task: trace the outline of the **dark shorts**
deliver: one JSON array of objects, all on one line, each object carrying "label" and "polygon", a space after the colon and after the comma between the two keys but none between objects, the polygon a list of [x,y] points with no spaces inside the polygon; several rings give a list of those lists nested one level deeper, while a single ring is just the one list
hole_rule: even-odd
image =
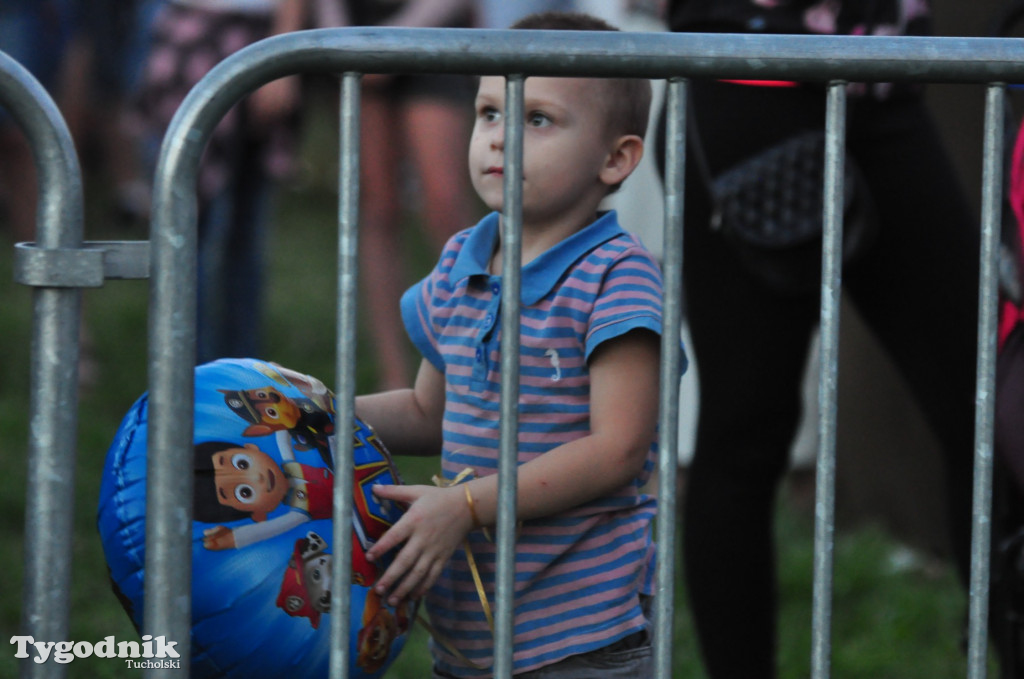
[{"label": "dark shorts", "polygon": [[[553,664],[520,674],[515,675],[517,679],[639,679],[654,676],[652,597],[642,596],[642,604],[647,620],[646,628],[609,645],[591,652],[572,656]],[[440,671],[435,666],[431,679],[460,679],[453,675]]]}]

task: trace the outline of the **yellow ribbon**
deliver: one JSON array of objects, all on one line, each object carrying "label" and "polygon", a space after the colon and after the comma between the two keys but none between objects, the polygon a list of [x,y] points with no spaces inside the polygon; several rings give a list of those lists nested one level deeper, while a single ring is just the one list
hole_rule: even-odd
[{"label": "yellow ribbon", "polygon": [[[491,607],[486,594],[478,568],[467,539],[463,541],[463,547],[481,605],[493,637],[494,629],[494,623]],[[435,640],[450,653],[462,662],[478,670],[488,669],[470,660],[453,646],[443,635],[436,631],[422,613],[418,613],[417,618]],[[441,488],[445,488],[457,485],[475,477],[475,469],[465,468],[451,480],[447,480],[435,475],[431,478],[435,485]],[[467,501],[474,516],[472,501],[467,488]],[[491,541],[490,535],[485,527],[481,527],[487,540]]]}]

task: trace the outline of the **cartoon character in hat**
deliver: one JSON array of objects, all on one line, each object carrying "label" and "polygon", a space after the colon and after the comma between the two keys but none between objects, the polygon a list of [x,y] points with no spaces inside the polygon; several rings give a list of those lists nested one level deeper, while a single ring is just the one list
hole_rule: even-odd
[{"label": "cartoon character in hat", "polygon": [[220,390],[224,395],[225,402],[230,409],[249,424],[242,433],[246,437],[257,437],[275,434],[279,442],[284,438],[290,438],[294,449],[301,451],[315,449],[327,466],[333,469],[333,457],[330,440],[334,427],[330,413],[317,405],[313,400],[305,398],[289,398],[273,386],[243,390]]},{"label": "cartoon character in hat", "polygon": [[[330,469],[297,463],[288,441],[279,441],[282,464],[250,442],[240,446],[231,442],[211,441],[195,445],[193,511],[196,520],[217,525],[204,531],[204,547],[211,550],[240,548],[279,535],[308,521],[332,518],[334,475]],[[356,582],[370,586],[380,573],[378,566],[365,561],[365,553],[391,525],[388,508],[372,494],[372,483],[392,469],[387,461],[381,459],[355,465],[353,496],[355,507],[353,514],[353,576]],[[231,527],[222,524],[249,518],[255,523]],[[270,514],[283,504],[290,511],[271,518]]]},{"label": "cartoon character in hat", "polygon": [[243,432],[244,436],[258,437],[274,434],[280,441],[282,437],[289,437],[295,450],[302,451],[315,449],[329,468],[334,469],[333,455],[334,413],[333,395],[321,381],[273,363],[254,362],[255,369],[282,387],[297,389],[303,397],[288,397],[273,385],[250,389],[236,390],[221,389],[228,407],[248,424]]},{"label": "cartoon character in hat", "polygon": [[305,537],[296,540],[293,552],[283,577],[276,604],[289,615],[295,617],[307,617],[315,630],[319,627],[321,615],[330,612],[331,598],[331,579],[332,555],[326,552],[327,546],[325,540],[314,531],[309,531]]},{"label": "cartoon character in hat", "polygon": [[[279,465],[275,459],[250,442],[241,446],[231,442],[211,441],[195,445],[194,474],[195,483],[193,505],[195,519],[207,523],[221,524],[250,517],[254,523],[230,528],[220,524],[204,531],[204,546],[211,550],[239,548],[279,535],[309,520],[331,518],[334,476],[330,469],[296,463],[289,446],[282,449],[283,464]],[[291,511],[272,518],[268,515],[283,504]]]}]

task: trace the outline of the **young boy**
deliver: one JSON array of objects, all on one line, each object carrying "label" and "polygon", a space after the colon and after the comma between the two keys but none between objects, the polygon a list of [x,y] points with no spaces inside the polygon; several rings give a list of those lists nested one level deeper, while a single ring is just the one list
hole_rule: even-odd
[{"label": "young boy", "polygon": [[[574,677],[644,677],[653,674],[646,603],[653,591],[654,547],[650,532],[656,501],[640,492],[653,469],[658,406],[661,277],[653,257],[617,224],[615,213],[598,214],[599,202],[627,178],[640,160],[651,94],[647,80],[536,78],[526,79],[523,163],[521,333],[517,515],[514,670],[518,677]],[[356,407],[396,455],[441,453],[443,476],[449,480],[470,467],[476,477],[458,487],[397,486],[378,489],[378,496],[411,504],[406,514],[367,554],[374,559],[398,547],[396,558],[380,579],[376,590],[393,601],[424,596],[434,629],[434,677],[490,677],[494,643],[462,545],[467,539],[491,602],[494,596],[495,547],[480,528],[493,525],[497,517],[500,375],[501,214],[494,213],[450,239],[434,271],[404,295],[401,307],[408,333],[424,356],[413,388],[358,397]],[[503,77],[481,77],[469,154],[472,183],[483,201],[496,212],[502,210],[505,86]],[[616,30],[584,15],[544,14],[526,18],[515,28]]]}]

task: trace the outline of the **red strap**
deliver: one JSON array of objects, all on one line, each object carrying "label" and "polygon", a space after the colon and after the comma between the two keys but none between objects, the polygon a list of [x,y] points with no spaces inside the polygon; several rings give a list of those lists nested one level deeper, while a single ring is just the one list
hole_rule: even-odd
[{"label": "red strap", "polygon": [[725,79],[720,82],[725,82],[735,84],[752,86],[773,87],[797,87],[800,83],[793,81],[769,80],[747,80]]}]

